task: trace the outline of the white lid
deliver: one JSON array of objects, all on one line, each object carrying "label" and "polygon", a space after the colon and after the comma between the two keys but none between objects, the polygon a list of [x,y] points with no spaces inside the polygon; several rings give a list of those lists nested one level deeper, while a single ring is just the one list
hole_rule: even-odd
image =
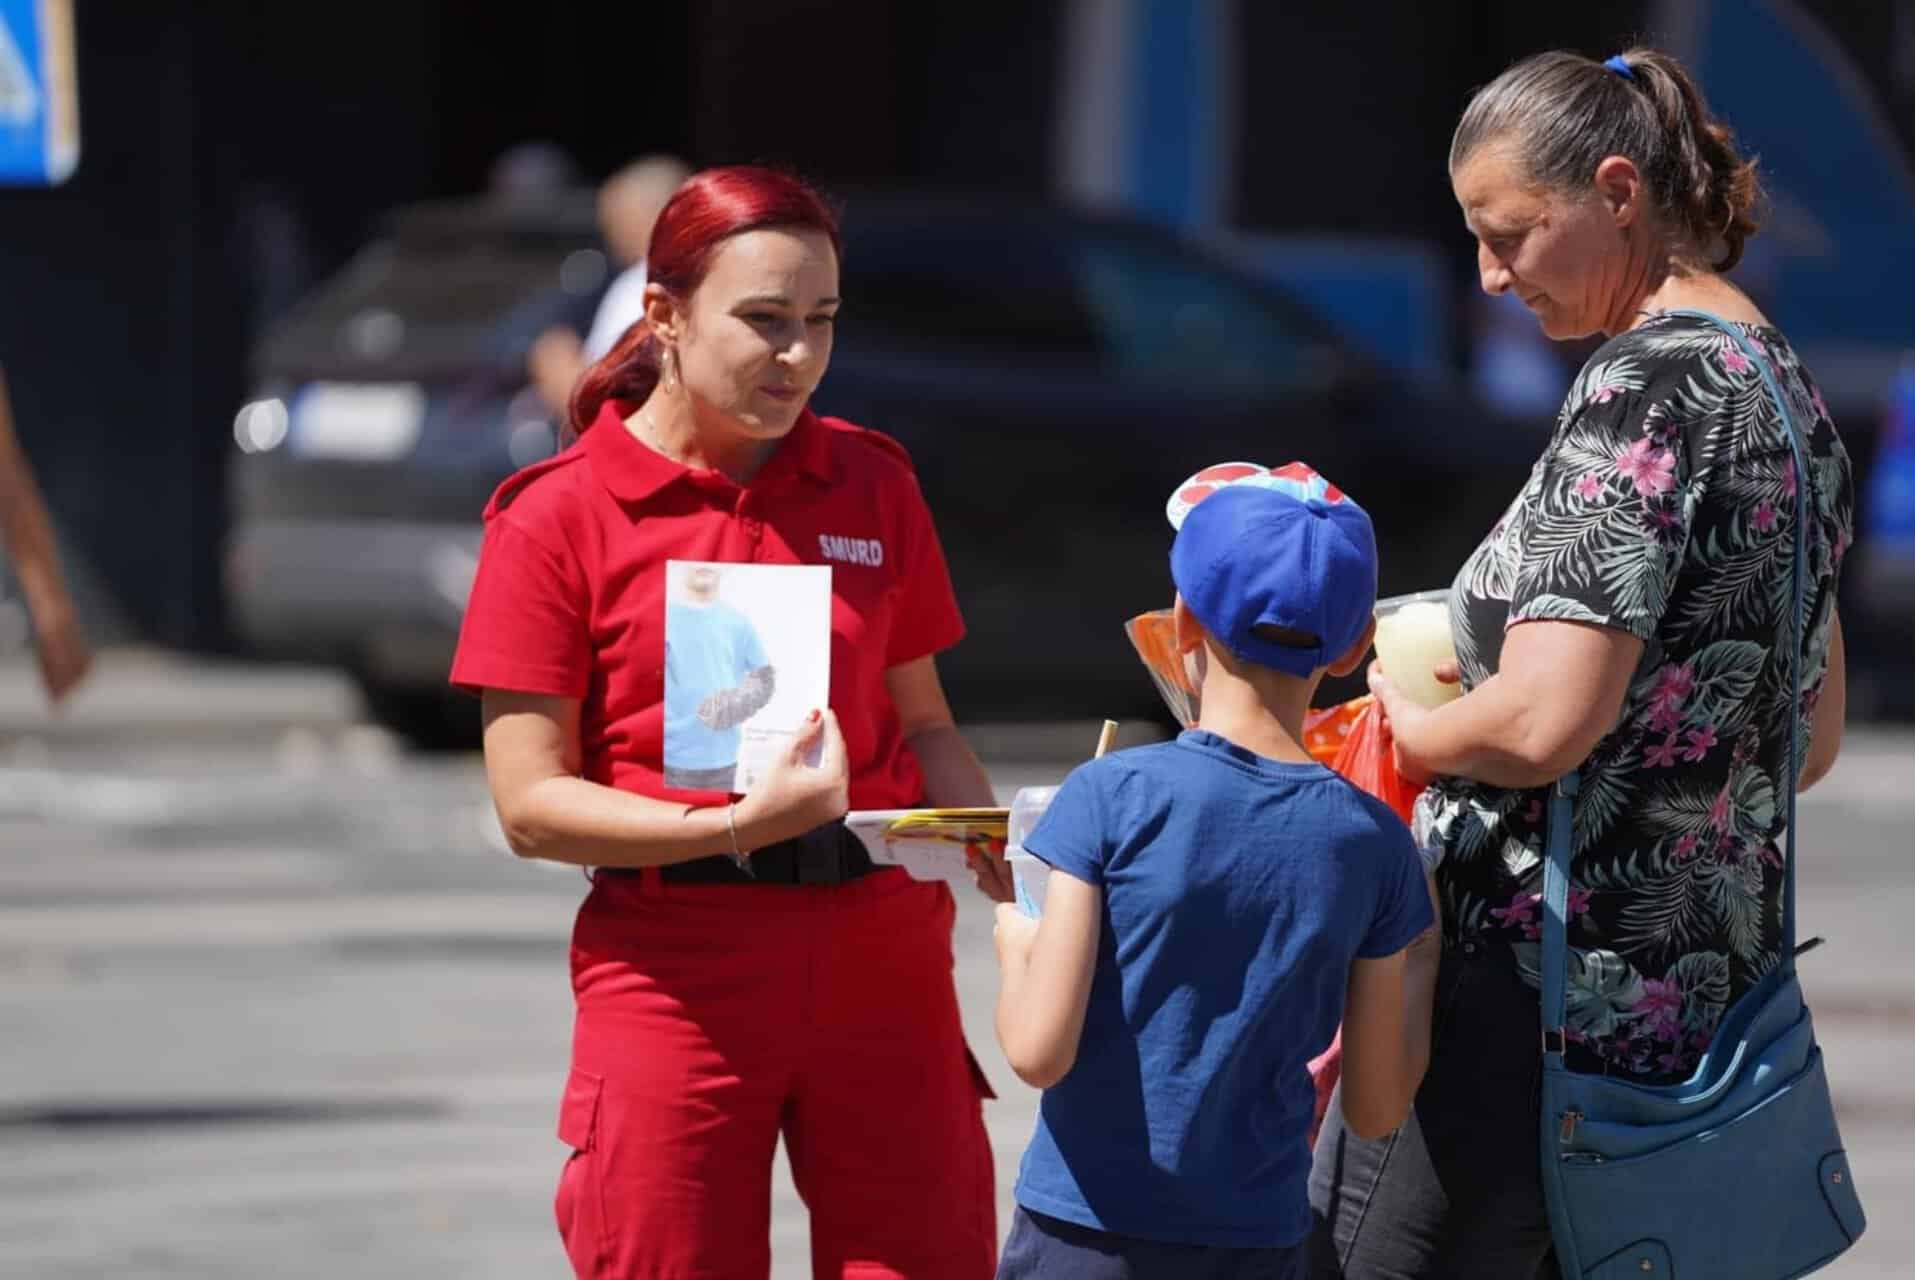
[{"label": "white lid", "polygon": [[1007,844],[1021,849],[1023,840],[1050,804],[1058,788],[1054,785],[1021,787],[1015,794],[1009,807],[1007,825]]}]

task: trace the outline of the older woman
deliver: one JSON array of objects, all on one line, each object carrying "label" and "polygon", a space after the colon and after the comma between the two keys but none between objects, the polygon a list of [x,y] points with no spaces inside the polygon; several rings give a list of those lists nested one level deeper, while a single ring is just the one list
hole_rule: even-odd
[{"label": "older woman", "polygon": [[[1464,696],[1432,711],[1407,701],[1383,671],[1371,673],[1406,771],[1433,779],[1416,816],[1441,892],[1446,940],[1431,1068],[1405,1128],[1375,1143],[1349,1135],[1331,1107],[1313,1174],[1317,1275],[1531,1277],[1548,1264],[1551,1243],[1538,1172],[1538,942],[1546,784],[1580,768],[1570,902],[1571,1065],[1661,1083],[1688,1075],[1727,1009],[1779,961],[1783,786],[1808,786],[1829,769],[1840,743],[1845,680],[1835,587],[1853,523],[1850,465],[1817,389],[1785,338],[1726,276],[1757,227],[1757,175],[1676,59],[1638,48],[1603,63],[1555,52],[1519,62],[1474,97],[1456,130],[1448,164],[1488,294],[1515,293],[1552,338],[1608,337],[1577,377],[1531,478],[1454,581],[1450,610]],[[1809,603],[1803,709],[1809,747],[1800,777],[1788,778],[1793,536],[1798,486],[1807,486]],[[1738,328],[1770,362],[1807,432],[1808,474],[1796,474],[1786,428],[1742,348],[1684,310],[1709,312]]]}]

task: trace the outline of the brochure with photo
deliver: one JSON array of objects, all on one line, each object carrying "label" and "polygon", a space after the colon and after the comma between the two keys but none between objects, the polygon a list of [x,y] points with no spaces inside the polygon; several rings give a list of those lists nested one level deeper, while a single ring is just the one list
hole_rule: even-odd
[{"label": "brochure with photo", "polygon": [[853,811],[844,819],[848,828],[861,839],[874,863],[901,867],[916,880],[969,881],[968,852],[974,849],[989,856],[1004,857],[1009,815],[1007,808],[926,808]]},{"label": "brochure with photo", "polygon": [[831,567],[668,561],[666,577],[664,779],[668,786],[686,790],[747,792],[812,710],[828,706],[830,669]]}]

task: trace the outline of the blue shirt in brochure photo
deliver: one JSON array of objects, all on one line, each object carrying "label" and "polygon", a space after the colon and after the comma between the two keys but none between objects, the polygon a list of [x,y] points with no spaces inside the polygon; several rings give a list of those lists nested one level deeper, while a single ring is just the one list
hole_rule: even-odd
[{"label": "blue shirt in brochure photo", "polygon": [[742,735],[741,726],[715,727],[700,716],[701,705],[712,695],[738,685],[747,675],[768,665],[767,655],[755,627],[741,612],[720,600],[701,605],[673,601],[669,606],[667,628],[665,723],[665,758],[670,767],[686,769],[717,769],[737,762]]}]

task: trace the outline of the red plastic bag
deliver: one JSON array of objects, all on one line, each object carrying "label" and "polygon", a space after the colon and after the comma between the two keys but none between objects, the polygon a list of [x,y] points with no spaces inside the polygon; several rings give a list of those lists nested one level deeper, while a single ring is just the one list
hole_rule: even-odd
[{"label": "red plastic bag", "polygon": [[1410,820],[1416,800],[1422,789],[1403,778],[1396,768],[1392,737],[1375,699],[1367,695],[1343,706],[1363,704],[1355,716],[1331,767],[1361,789],[1382,800],[1407,824]]},{"label": "red plastic bag", "polygon": [[[1311,711],[1305,722],[1305,748],[1364,791],[1385,801],[1407,824],[1420,789],[1402,777],[1396,768],[1391,734],[1373,697],[1366,695],[1334,707]],[[1308,1141],[1313,1148],[1340,1072],[1342,1050],[1340,1030],[1326,1050],[1308,1064],[1315,1089],[1315,1106]]]},{"label": "red plastic bag", "polygon": [[1305,719],[1303,745],[1313,758],[1323,764],[1334,767],[1357,718],[1373,699],[1366,695],[1334,706],[1307,711]]}]

